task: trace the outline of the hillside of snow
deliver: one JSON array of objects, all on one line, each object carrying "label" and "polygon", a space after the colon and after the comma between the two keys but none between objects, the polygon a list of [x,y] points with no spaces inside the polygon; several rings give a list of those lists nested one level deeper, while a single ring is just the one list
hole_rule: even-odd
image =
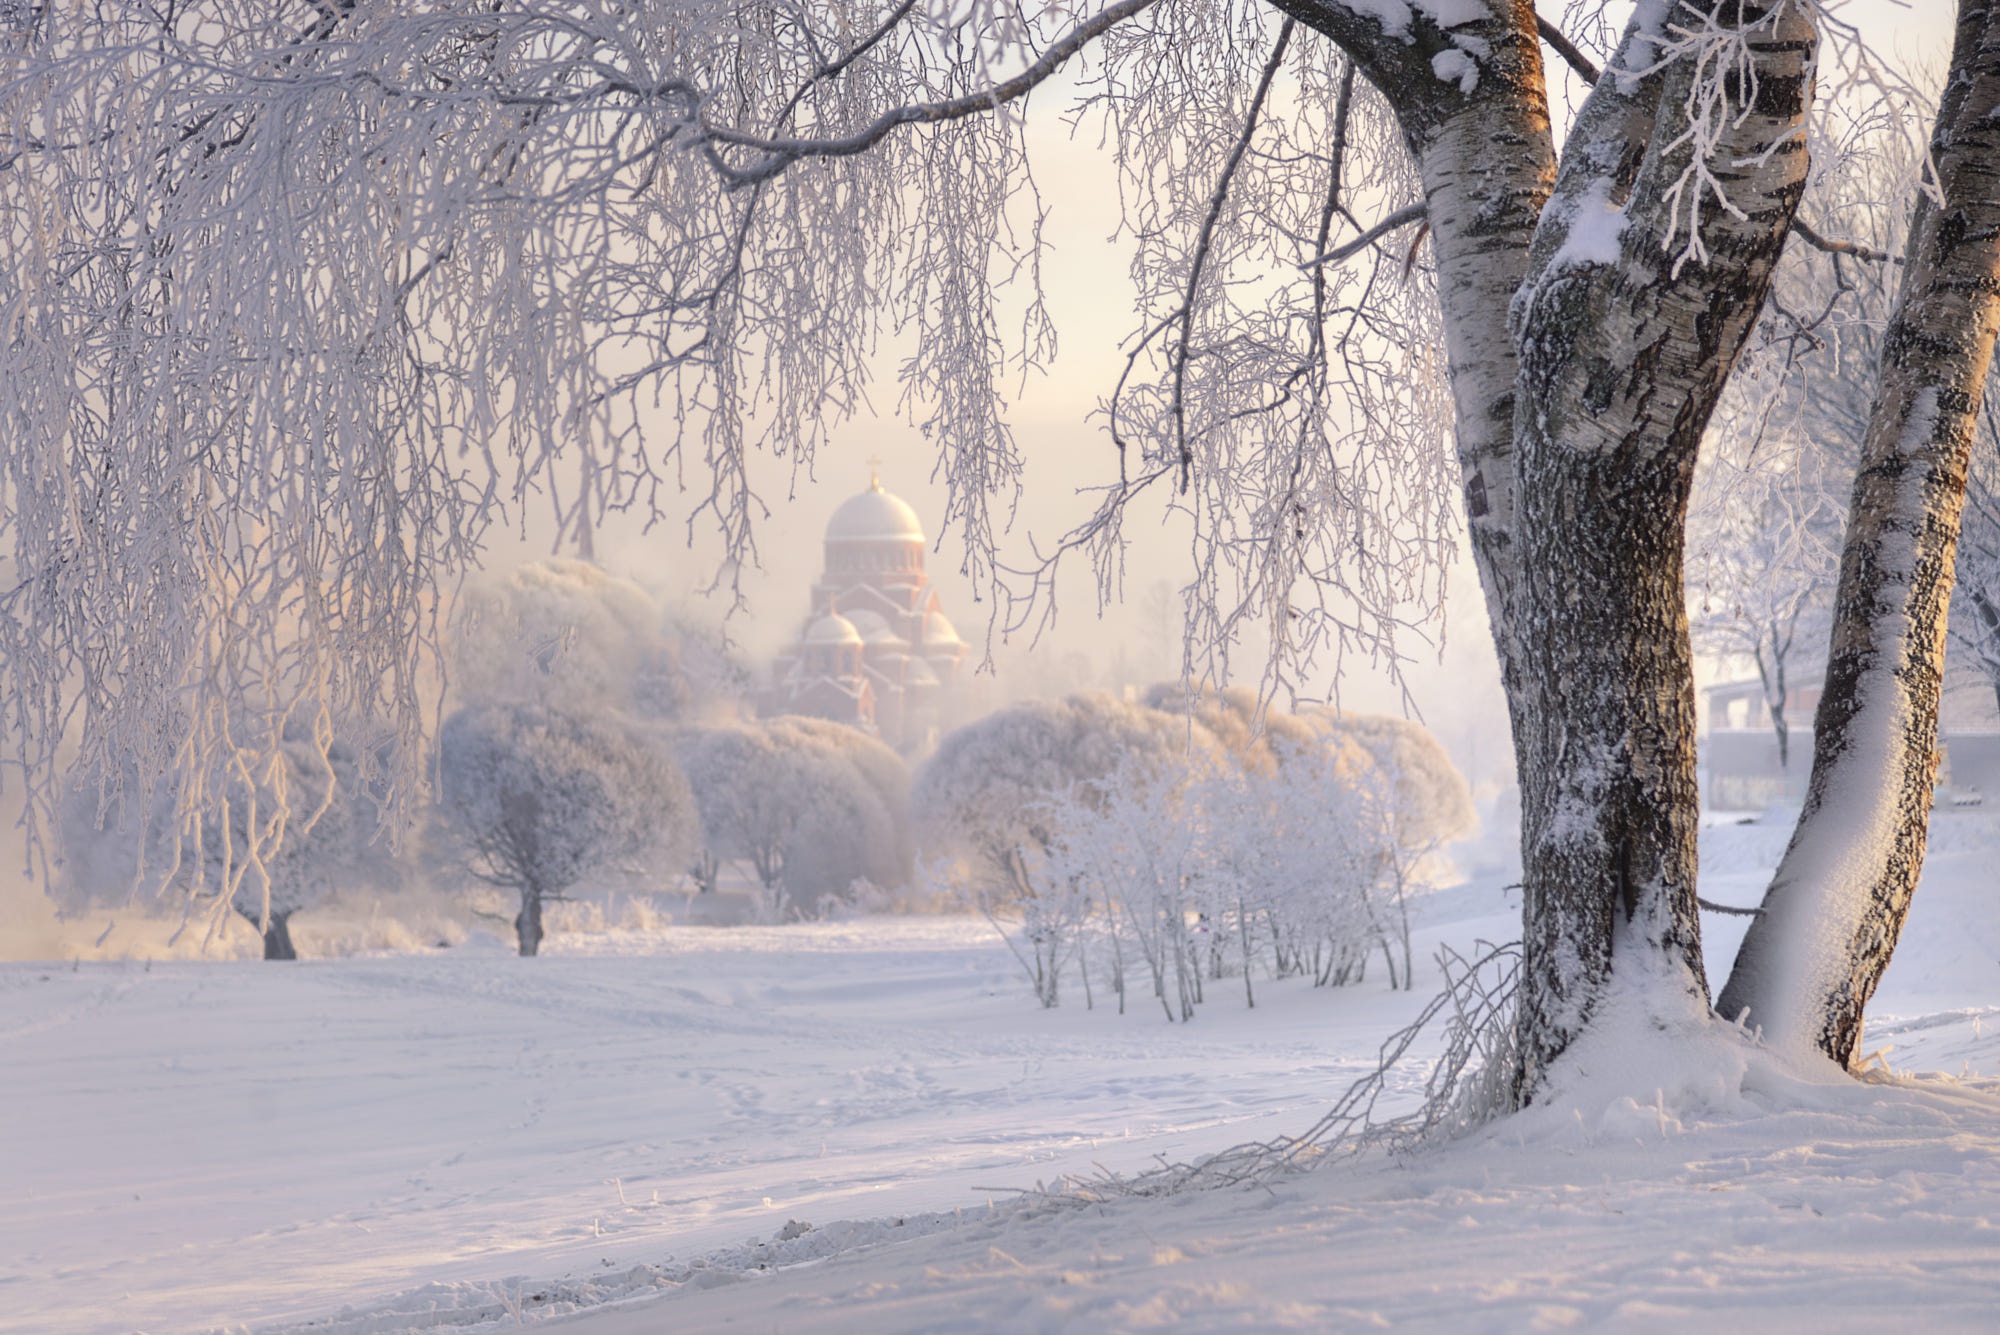
[{"label": "hillside of snow", "polygon": [[[664,927],[557,935],[534,961],[475,931],[454,948],[275,964],[238,960],[0,965],[0,1054],[10,1074],[0,1225],[0,1330],[389,1332],[544,1325],[585,1335],[722,1328],[828,1332],[1182,1329],[1419,1330],[1880,1330],[1919,1311],[1925,1330],[1992,1330],[2000,1296],[2000,918],[1990,890],[2000,823],[1956,813],[1935,821],[1934,852],[1897,960],[1870,1012],[1865,1045],[1899,1076],[1857,1083],[1831,1071],[1785,1070],[1745,1043],[1600,1044],[1547,1104],[1440,1151],[1345,1160],[1261,1186],[1077,1205],[1035,1195],[1038,1183],[1146,1168],[1306,1129],[1374,1059],[1379,1042],[1423,1005],[1433,972],[1411,993],[1259,982],[1256,1010],[1219,985],[1192,1024],[1169,1024],[1155,1007],[1040,1010],[1003,943],[978,919],[882,918],[796,927]],[[1518,903],[1488,874],[1428,902],[1418,949],[1512,936]],[[1779,825],[1720,826],[1704,833],[1705,895],[1754,903],[1785,834]],[[1718,978],[1741,926],[1710,916],[1711,967]],[[1405,1106],[1425,1074],[1415,1063],[1390,1081]],[[1664,1052],[1671,1061],[1634,1070],[1631,1054]]]}]

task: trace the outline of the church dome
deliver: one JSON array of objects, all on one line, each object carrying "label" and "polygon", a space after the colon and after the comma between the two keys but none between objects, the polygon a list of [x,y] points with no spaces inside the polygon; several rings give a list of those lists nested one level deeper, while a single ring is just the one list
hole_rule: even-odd
[{"label": "church dome", "polygon": [[940,611],[933,610],[925,616],[921,631],[922,642],[926,647],[951,648],[960,646],[964,643],[947,617]]},{"label": "church dome", "polygon": [[850,498],[837,509],[829,522],[825,536],[826,542],[885,541],[925,541],[921,524],[915,511],[902,500],[883,490],[878,479],[872,482],[869,489]]},{"label": "church dome", "polygon": [[831,613],[813,622],[801,643],[812,646],[841,645],[860,646],[864,641],[852,623],[838,613]]}]

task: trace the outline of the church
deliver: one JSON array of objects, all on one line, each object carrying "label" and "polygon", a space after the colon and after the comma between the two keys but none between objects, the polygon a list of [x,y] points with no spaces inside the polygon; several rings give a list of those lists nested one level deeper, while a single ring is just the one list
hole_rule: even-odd
[{"label": "church", "polygon": [[775,658],[762,709],[765,714],[802,714],[833,720],[871,733],[909,758],[920,757],[933,749],[939,736],[958,721],[971,654],[946,615],[924,569],[925,537],[917,515],[907,503],[884,490],[872,469],[870,487],[839,505],[825,532],[823,573],[811,590],[810,609],[798,640]]}]

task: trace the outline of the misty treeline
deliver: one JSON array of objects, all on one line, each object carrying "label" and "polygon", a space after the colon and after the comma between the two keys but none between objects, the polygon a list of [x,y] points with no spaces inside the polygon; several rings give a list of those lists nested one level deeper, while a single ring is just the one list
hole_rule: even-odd
[{"label": "misty treeline", "polygon": [[749,670],[726,648],[719,632],[663,609],[639,588],[578,559],[530,564],[471,601],[461,619],[456,659],[465,669],[456,690],[473,702],[446,720],[439,738],[438,809],[444,815],[442,839],[476,878],[519,896],[516,924],[523,953],[533,953],[541,907],[586,880],[713,893],[728,875],[754,886],[757,917],[774,922],[822,915],[877,888],[900,887],[908,882],[907,767],[896,754],[866,734],[811,718],[752,718]]},{"label": "misty treeline", "polygon": [[1256,978],[1305,977],[1320,987],[1358,982],[1377,956],[1392,988],[1413,985],[1409,906],[1428,889],[1438,845],[1470,833],[1475,817],[1467,784],[1433,737],[1417,723],[1316,708],[1293,713],[1263,708],[1248,690],[1190,693],[1163,685],[1135,702],[1096,692],[1010,706],[949,735],[919,773],[914,808],[930,878],[999,926],[1044,1007],[1080,990],[1086,1006],[1152,997],[1172,1020],[1189,1020],[1203,1000],[1223,991],[1254,1007]]},{"label": "misty treeline", "polygon": [[161,793],[146,806],[138,783],[77,785],[63,804],[66,855],[50,885],[61,907],[76,912],[165,896],[197,924],[204,904],[219,902],[258,928],[267,959],[292,959],[291,919],[337,897],[390,899],[421,890],[463,891],[469,882],[501,889],[521,954],[538,953],[547,910],[581,888],[710,891],[736,868],[757,888],[759,916],[772,921],[823,914],[869,885],[902,886],[909,880],[908,773],[902,759],[868,736],[815,719],[747,717],[748,671],[713,628],[662,606],[641,588],[577,559],[531,563],[466,595],[451,626],[451,707],[436,737],[434,799],[409,837],[393,840],[383,779],[395,765],[364,766],[325,719],[317,731],[295,724],[275,758],[232,779],[218,813],[184,830]]},{"label": "misty treeline", "polygon": [[[555,905],[608,892],[742,895],[754,921],[790,922],[853,909],[972,906],[1022,925],[1008,935],[1051,1005],[1067,972],[1098,966],[1122,1003],[1129,968],[1187,1012],[1213,978],[1306,975],[1322,985],[1357,980],[1376,954],[1394,986],[1410,981],[1406,908],[1430,848],[1465,831],[1472,817],[1464,783],[1433,739],[1415,724],[1319,712],[1264,714],[1248,691],[1188,695],[1159,686],[1140,703],[1094,694],[1015,705],[948,735],[914,780],[905,759],[868,734],[820,718],[752,716],[748,672],[716,633],[584,560],[532,562],[467,594],[453,622],[451,706],[437,735],[435,797],[414,837],[395,843],[384,826],[385,794],[350,752],[328,734],[294,736],[271,768],[233,788],[223,816],[178,836],[164,803],[139,820],[118,791],[72,790],[67,858],[55,889],[72,912],[171,891],[182,906],[218,892],[263,935],[266,959],[294,959],[293,917],[333,901],[444,890],[512,928],[520,954],[538,954]],[[1193,829],[1203,833],[1178,867],[1142,896],[1135,869]],[[495,912],[478,887],[501,891],[507,909]]]}]

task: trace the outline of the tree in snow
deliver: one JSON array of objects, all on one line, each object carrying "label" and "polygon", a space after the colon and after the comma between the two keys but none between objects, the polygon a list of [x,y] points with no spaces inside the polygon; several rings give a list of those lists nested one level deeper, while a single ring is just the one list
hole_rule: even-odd
[{"label": "tree in snow", "polygon": [[763,722],[679,730],[674,743],[699,810],[709,889],[721,863],[747,862],[763,893],[768,915],[775,918],[817,917],[848,896],[859,881],[886,888],[907,883],[910,842],[904,804],[896,799],[908,789],[900,758],[857,731],[815,721],[785,717]]},{"label": "tree in snow", "polygon": [[[85,764],[173,776],[183,814],[218,794],[229,718],[312,699],[417,728],[420,664],[438,599],[507,502],[542,496],[563,533],[584,541],[607,509],[650,504],[688,470],[734,561],[754,556],[748,451],[760,444],[802,462],[862,394],[882,321],[908,335],[904,399],[934,442],[975,575],[993,574],[993,515],[1019,476],[1004,388],[1053,349],[1032,283],[1040,235],[1020,112],[1067,65],[1118,157],[1136,250],[1140,326],[1105,412],[1121,466],[1099,514],[1069,540],[1115,585],[1125,509],[1155,486],[1196,514],[1191,640],[1219,657],[1251,626],[1267,627],[1280,688],[1314,651],[1398,655],[1401,628],[1438,605],[1453,462],[1506,683],[1523,801],[1524,936],[1514,1097],[1528,1099],[1624,975],[1664,1024],[1707,1019],[1695,878],[1694,711],[1681,553],[1692,466],[1789,244],[1842,246],[1794,217],[1812,185],[1816,86],[1872,77],[1856,36],[1810,0],[1646,0],[1598,63],[1520,0],[1092,0],[1078,7],[811,4],[604,9],[588,0],[373,0],[278,7],[204,0],[169,8],[45,6],[15,11],[0,42],[0,311],[7,312],[4,496],[14,573],[0,609],[1,706],[22,767],[47,777],[73,717]],[[1999,310],[2000,5],[1963,0],[1855,483],[1806,812],[1721,1003],[1784,1047],[1846,1059],[1923,859],[1945,621],[1966,464]],[[1585,89],[1557,149],[1542,38]]]},{"label": "tree in snow", "polygon": [[927,856],[961,858],[974,896],[991,905],[1041,894],[1037,865],[1056,839],[1067,803],[1053,801],[1084,786],[1117,773],[1136,774],[1148,764],[1161,769],[1185,766],[1188,756],[1219,756],[1215,741],[1199,723],[1100,693],[1084,692],[1060,700],[1019,702],[948,734],[916,774],[911,814],[920,846]]},{"label": "tree in snow", "polygon": [[261,932],[265,960],[296,959],[289,926],[294,913],[319,905],[340,890],[395,884],[397,865],[385,839],[376,837],[378,808],[352,752],[323,738],[293,736],[283,750],[284,773],[234,795],[224,818],[206,823],[185,860],[202,869],[208,884],[231,888],[230,905]]},{"label": "tree in snow", "polygon": [[462,708],[443,723],[438,744],[439,805],[466,849],[469,869],[480,879],[518,892],[520,908],[514,921],[520,955],[536,955],[543,937],[543,907],[588,876],[609,871],[639,872],[679,866],[694,838],[695,810],[688,786],[665,746],[613,721],[531,705],[488,705]]},{"label": "tree in snow", "polygon": [[1010,940],[1044,1007],[1058,1005],[1064,969],[1077,960],[1089,1002],[1090,978],[1087,956],[1092,936],[1101,932],[1111,947],[1110,983],[1123,1014],[1128,984],[1128,953],[1146,966],[1152,990],[1170,1021],[1192,1019],[1204,993],[1200,939],[1209,920],[1201,914],[1205,865],[1204,814],[1193,798],[1197,776],[1181,759],[1129,752],[1107,773],[1034,800],[1049,833],[1035,860],[1038,889],[1020,898],[1021,930]]},{"label": "tree in snow", "polygon": [[645,590],[582,559],[558,558],[528,564],[468,592],[455,618],[451,665],[453,689],[470,701],[511,701],[590,711],[614,710],[640,717],[692,722],[731,716],[748,693],[748,672],[723,645],[720,634],[661,607]]},{"label": "tree in snow", "polygon": [[1380,761],[1344,731],[1310,732],[1312,721],[1268,713],[1274,732],[1294,734],[1265,751],[1213,751],[1192,757],[1131,751],[1110,773],[1030,802],[1051,835],[1033,859],[1036,891],[1015,901],[1019,928],[1006,934],[1045,1007],[1059,1004],[1063,979],[1073,971],[1091,1005],[1094,979],[1108,980],[1122,1013],[1140,964],[1169,1020],[1189,1020],[1225,977],[1239,976],[1246,1005],[1256,1006],[1255,976],[1306,976],[1320,987],[1358,982],[1379,950],[1392,988],[1413,985],[1408,904],[1423,886],[1419,863],[1447,827],[1434,816],[1416,817],[1409,804],[1412,793],[1450,790],[1443,773],[1420,773],[1399,785],[1387,762],[1399,737],[1424,766],[1443,758],[1422,753],[1428,735],[1375,721]]},{"label": "tree in snow", "polygon": [[380,794],[371,789],[357,756],[323,727],[293,727],[278,755],[254,769],[248,763],[228,790],[226,804],[189,833],[178,830],[170,809],[156,800],[149,811],[139,807],[137,781],[104,791],[88,786],[71,791],[64,805],[67,855],[52,888],[65,909],[77,911],[182,889],[194,904],[220,904],[258,929],[265,960],[295,960],[290,920],[342,891],[397,889],[403,881],[403,863],[379,827]]},{"label": "tree in snow", "polygon": [[[1079,946],[1077,931],[1093,909],[1053,858],[1071,823],[1111,797],[1120,783],[1142,783],[1164,801],[1174,786],[1168,779],[1222,761],[1222,752],[1206,729],[1185,714],[1176,716],[1100,693],[1083,692],[1058,701],[1022,701],[949,733],[915,776],[911,813],[920,849],[938,865],[949,864],[955,891],[995,921],[1002,911],[1022,916],[1023,963],[1045,1005],[1056,1005],[1063,966]],[[1128,830],[1151,806],[1118,809],[1124,825],[1089,821],[1090,830]]]}]

